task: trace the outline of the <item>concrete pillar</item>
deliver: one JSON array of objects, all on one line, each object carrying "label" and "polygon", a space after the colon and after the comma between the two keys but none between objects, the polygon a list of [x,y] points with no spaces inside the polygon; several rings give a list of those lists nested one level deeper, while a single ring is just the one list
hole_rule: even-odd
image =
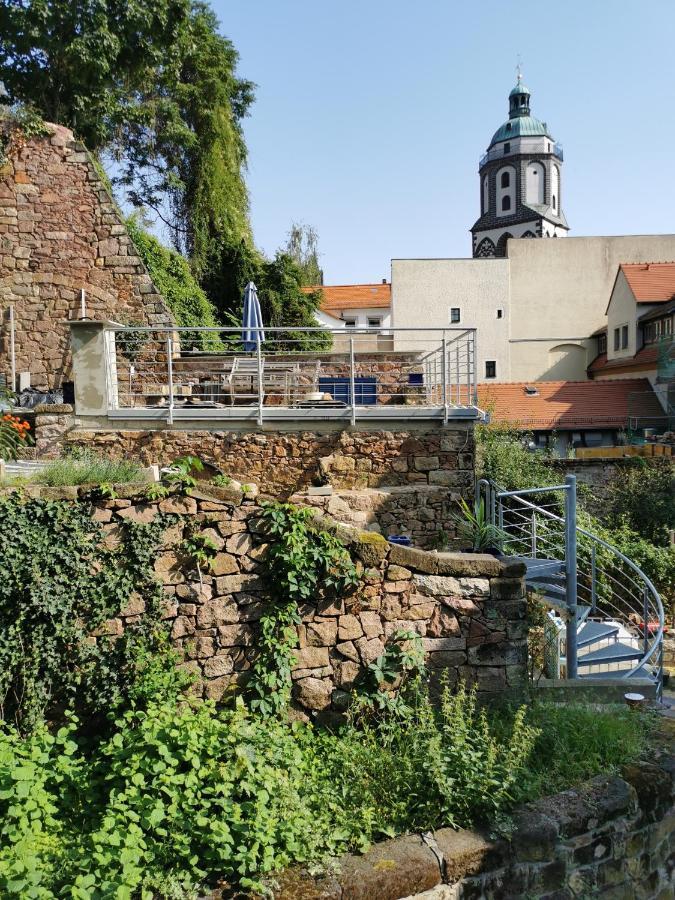
[{"label": "concrete pillar", "polygon": [[117,324],[109,321],[69,320],[65,324],[70,327],[71,339],[72,366],[75,400],[75,412],[77,416],[106,416],[109,409],[118,408],[117,376],[115,348],[115,332],[111,329]]}]

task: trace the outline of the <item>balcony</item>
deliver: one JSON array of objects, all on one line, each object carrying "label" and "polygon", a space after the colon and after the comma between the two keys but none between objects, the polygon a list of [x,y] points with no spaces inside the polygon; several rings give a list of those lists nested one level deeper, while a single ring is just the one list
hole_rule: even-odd
[{"label": "balcony", "polygon": [[78,416],[102,414],[113,420],[146,420],[171,425],[175,422],[247,423],[325,421],[334,420],[350,424],[365,420],[439,420],[483,418],[476,401],[476,329],[386,329],[268,328],[253,332],[254,340],[244,346],[240,329],[130,328],[111,323],[79,321],[69,323],[73,331],[73,362]]},{"label": "balcony", "polygon": [[554,143],[551,150],[547,152],[544,148],[536,149],[515,151],[511,153],[505,154],[502,146],[490,150],[479,158],[479,169],[483,167],[488,161],[507,158],[519,155],[521,153],[543,154],[548,152],[562,162],[564,158],[563,153],[563,146],[559,143]]}]

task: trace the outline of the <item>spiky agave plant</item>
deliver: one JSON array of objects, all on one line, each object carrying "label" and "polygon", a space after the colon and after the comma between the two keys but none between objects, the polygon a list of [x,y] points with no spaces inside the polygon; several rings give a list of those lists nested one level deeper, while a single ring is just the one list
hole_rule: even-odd
[{"label": "spiky agave plant", "polygon": [[471,548],[473,552],[498,549],[506,536],[506,532],[502,529],[490,522],[487,513],[484,498],[476,499],[472,507],[463,498],[458,501],[460,512],[453,515],[452,519],[456,526],[458,535],[471,543]]}]

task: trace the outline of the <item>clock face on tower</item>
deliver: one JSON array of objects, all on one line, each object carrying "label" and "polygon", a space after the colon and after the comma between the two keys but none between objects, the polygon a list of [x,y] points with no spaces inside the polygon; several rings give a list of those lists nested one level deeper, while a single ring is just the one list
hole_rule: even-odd
[{"label": "clock face on tower", "polygon": [[533,116],[530,107],[530,91],[523,83],[519,66],[517,83],[509,95],[509,118],[494,134],[487,149],[479,164],[481,215],[472,228],[474,258],[506,257],[508,239],[519,238],[564,237],[569,229],[561,205],[561,175],[563,159],[562,146],[553,139],[546,123]]}]

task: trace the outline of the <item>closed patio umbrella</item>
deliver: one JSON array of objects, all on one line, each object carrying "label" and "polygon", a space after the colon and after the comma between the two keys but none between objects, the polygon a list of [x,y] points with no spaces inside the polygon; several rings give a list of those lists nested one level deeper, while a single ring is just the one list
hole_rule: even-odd
[{"label": "closed patio umbrella", "polygon": [[247,285],[244,291],[243,302],[242,329],[242,342],[246,351],[249,352],[256,349],[258,342],[263,342],[265,339],[264,331],[254,329],[262,329],[263,325],[260,305],[255,284],[251,281]]}]

